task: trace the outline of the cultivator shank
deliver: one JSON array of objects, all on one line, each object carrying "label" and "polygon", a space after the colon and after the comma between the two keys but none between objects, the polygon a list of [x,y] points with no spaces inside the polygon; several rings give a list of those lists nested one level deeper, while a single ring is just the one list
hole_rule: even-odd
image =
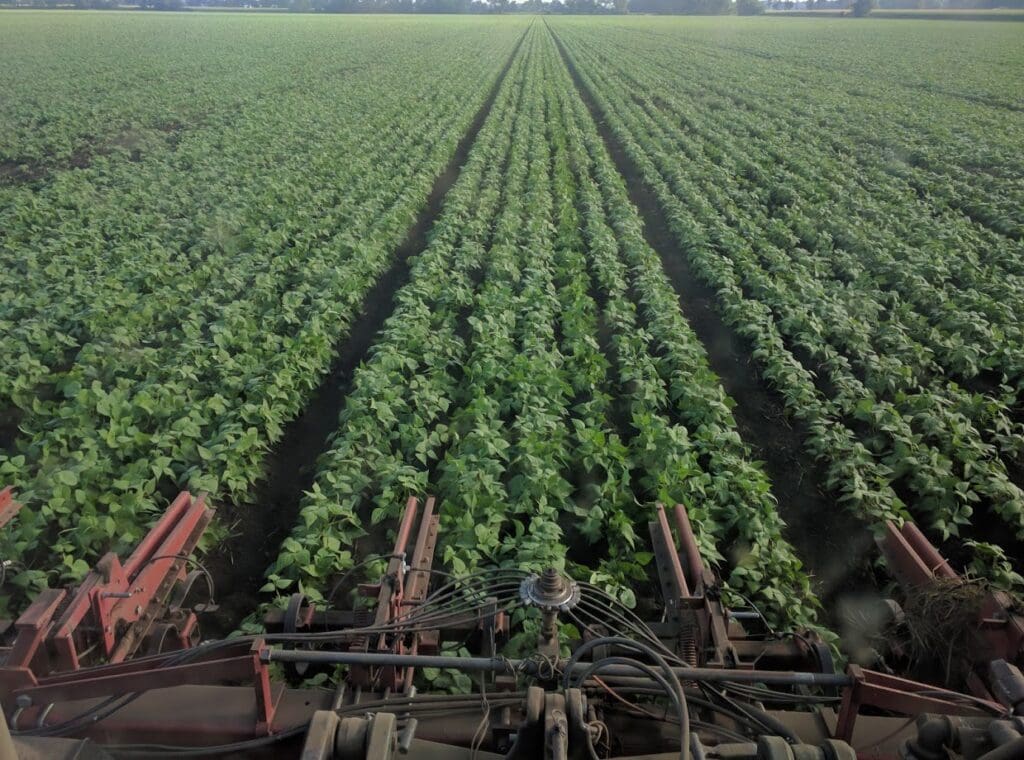
[{"label": "cultivator shank", "polygon": [[[959,608],[959,630],[965,635],[952,643],[960,646],[948,653],[947,668],[952,661],[965,665],[965,685],[975,697],[985,700],[1008,699],[1014,694],[1013,708],[1024,713],[1024,689],[1017,694],[1015,683],[1020,677],[1019,667],[1024,667],[1024,618],[1015,600],[1006,592],[992,588],[978,579],[965,578],[956,573],[948,562],[913,522],[898,527],[890,521],[879,544],[890,570],[899,583],[904,595],[902,609],[892,602],[895,617],[904,617],[905,608],[912,608],[927,596],[942,596],[964,601]],[[896,654],[908,654],[898,649]]]},{"label": "cultivator shank", "polygon": [[15,623],[16,635],[12,646],[0,652],[3,657],[0,682],[9,683],[59,672],[73,671],[94,663],[120,663],[141,651],[148,653],[190,647],[198,638],[196,612],[181,605],[203,573],[199,571],[186,572],[187,562],[212,516],[203,495],[196,499],[182,492],[123,565],[115,553],[105,554],[74,591],[51,589],[43,591]]},{"label": "cultivator shank", "polygon": [[659,503],[656,507],[656,519],[648,524],[665,603],[666,621],[650,626],[693,667],[790,670],[832,672],[833,660],[829,648],[815,632],[804,630],[787,637],[775,636],[756,609],[728,610],[721,597],[722,582],[702,559],[685,507],[676,504],[671,514],[678,538],[674,537],[666,509]]}]

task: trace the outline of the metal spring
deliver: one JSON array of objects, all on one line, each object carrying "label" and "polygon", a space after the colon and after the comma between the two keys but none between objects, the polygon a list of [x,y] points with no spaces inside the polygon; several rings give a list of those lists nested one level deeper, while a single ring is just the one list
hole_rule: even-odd
[{"label": "metal spring", "polygon": [[679,652],[682,659],[689,667],[698,667],[697,630],[696,625],[691,624],[689,625],[681,626],[681,630],[679,642]]}]

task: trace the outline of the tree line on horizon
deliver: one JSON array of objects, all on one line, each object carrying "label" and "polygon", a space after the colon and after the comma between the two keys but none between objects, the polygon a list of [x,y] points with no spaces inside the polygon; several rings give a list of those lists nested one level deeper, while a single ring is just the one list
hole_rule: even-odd
[{"label": "tree line on horizon", "polygon": [[876,8],[897,9],[961,9],[1024,8],[1024,0],[527,0],[520,2],[509,0],[0,0],[0,7],[106,9],[133,8],[156,10],[187,10],[191,8],[229,8],[270,9],[315,13],[400,13],[467,14],[520,13],[599,15],[632,13],[670,15],[758,15],[768,10],[787,11],[804,10],[845,11],[855,16],[866,15]]}]

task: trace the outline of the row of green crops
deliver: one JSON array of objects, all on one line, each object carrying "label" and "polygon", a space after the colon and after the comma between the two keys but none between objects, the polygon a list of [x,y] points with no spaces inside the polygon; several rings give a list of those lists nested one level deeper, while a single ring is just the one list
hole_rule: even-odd
[{"label": "row of green crops", "polygon": [[[16,486],[28,508],[4,537],[4,556],[18,557],[24,568],[12,581],[28,588],[53,566],[80,571],[74,560],[135,542],[164,497],[179,487],[211,491],[216,498],[242,501],[261,471],[265,451],[321,381],[367,292],[392,263],[394,253],[522,36],[528,21],[463,20],[456,24],[364,21],[313,26],[311,20],[214,18],[185,32],[175,17],[95,16],[44,31],[39,16],[6,18],[2,36],[24,34],[63,44],[87,81],[91,70],[132,69],[122,34],[182,37],[183,47],[164,65],[171,79],[126,89],[124,119],[161,119],[156,103],[176,104],[174,70],[188,71],[188,88],[233,94],[215,126],[188,123],[173,141],[152,141],[142,154],[110,153],[80,168],[60,168],[35,181],[13,182],[0,190],[0,267],[5,273],[4,297],[0,303],[0,481]],[[241,56],[239,30],[245,30],[253,68],[244,81],[223,78],[219,67],[224,46]],[[73,98],[62,106],[77,124],[84,100]],[[3,107],[4,118],[27,119],[23,105]],[[93,36],[73,35],[80,22]],[[233,71],[245,67],[229,56]]]},{"label": "row of green crops", "polygon": [[[75,577],[100,551],[130,546],[176,488],[208,489],[219,503],[246,503],[271,447],[321,383],[371,287],[380,280],[471,120],[509,64],[493,107],[382,331],[353,379],[334,435],[289,538],[268,550],[267,591],[283,595],[299,588],[316,600],[361,557],[381,548],[409,493],[441,499],[440,563],[457,574],[487,565],[564,568],[634,603],[653,575],[646,527],[654,501],[687,504],[705,558],[717,563],[732,590],[751,597],[777,626],[815,625],[820,608],[810,578],[788,541],[768,477],[741,439],[726,395],[680,305],[571,71],[656,198],[696,277],[713,288],[722,319],[751,345],[751,358],[807,432],[807,448],[825,467],[829,488],[867,523],[913,515],[942,536],[974,537],[980,510],[1024,540],[1024,261],[1023,64],[1009,31],[977,24],[948,38],[925,36],[916,25],[787,20],[613,19],[412,18],[24,13],[4,18],[0,49],[11,95],[0,100],[0,358],[0,484],[14,484],[28,507],[2,537],[0,555],[16,559],[6,578],[28,592],[58,573]],[[929,72],[938,51],[989,44]]]},{"label": "row of green crops", "polygon": [[[764,59],[789,61],[787,35],[696,39],[691,28],[634,20],[612,32],[597,23],[562,20],[551,24],[598,109],[656,197],[694,272],[716,291],[720,313],[750,343],[762,373],[784,396],[790,412],[806,424],[808,449],[827,465],[829,484],[853,510],[872,521],[914,515],[941,535],[970,534],[976,513],[996,515],[1024,540],[1024,431],[1020,410],[1024,377],[1024,249],[1021,239],[1024,177],[1019,146],[1024,138],[1024,122],[1014,90],[1024,79],[1019,63],[1007,67],[1002,91],[970,97],[968,76],[944,89],[903,78],[898,57],[890,75],[873,79],[812,65],[765,69]],[[831,26],[821,27],[815,50],[827,47]]]},{"label": "row of green crops", "polygon": [[344,549],[380,523],[396,521],[407,493],[433,493],[441,499],[441,561],[455,573],[495,564],[537,569],[554,564],[603,585],[632,603],[635,587],[652,573],[645,526],[654,500],[687,503],[705,557],[720,563],[731,587],[750,595],[781,625],[813,624],[818,607],[807,576],[786,540],[765,473],[751,459],[735,428],[730,401],[710,369],[702,347],[684,318],[657,256],[644,242],[640,221],[545,26],[535,23],[456,184],[450,191],[429,247],[413,261],[410,282],[397,293],[397,308],[379,335],[370,360],[357,371],[331,448],[319,461],[316,483],[269,574],[267,590],[285,593],[298,587],[317,599],[357,558]]}]

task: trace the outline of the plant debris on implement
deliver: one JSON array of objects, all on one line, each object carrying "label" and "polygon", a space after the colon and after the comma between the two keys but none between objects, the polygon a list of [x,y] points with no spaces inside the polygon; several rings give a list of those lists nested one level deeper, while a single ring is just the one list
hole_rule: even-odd
[{"label": "plant debris on implement", "polygon": [[[978,636],[965,639],[966,692],[850,665],[839,674],[828,645],[811,630],[775,633],[755,609],[729,609],[720,594],[721,580],[702,558],[685,507],[656,507],[648,526],[663,598],[660,618],[646,621],[598,587],[550,568],[538,574],[499,566],[456,577],[434,566],[439,524],[435,499],[408,499],[385,571],[376,584],[358,584],[355,607],[321,609],[299,594],[263,618],[263,633],[203,642],[198,622],[215,608],[211,578],[189,558],[213,515],[204,498],[181,493],[124,564],[114,553],[103,557],[78,588],[46,591],[6,631],[0,671],[0,696],[11,733],[6,746],[52,758],[217,755],[319,758],[729,758],[733,760],[830,760],[961,757],[973,760],[1022,757],[1024,693],[1020,664],[1022,622],[1004,595],[990,591],[971,611]],[[934,583],[965,585],[914,526],[890,526],[881,547],[907,596],[906,609]],[[463,673],[474,688],[453,694],[440,680],[423,678],[426,669]],[[0,513],[9,521],[19,506],[5,490]]]}]

